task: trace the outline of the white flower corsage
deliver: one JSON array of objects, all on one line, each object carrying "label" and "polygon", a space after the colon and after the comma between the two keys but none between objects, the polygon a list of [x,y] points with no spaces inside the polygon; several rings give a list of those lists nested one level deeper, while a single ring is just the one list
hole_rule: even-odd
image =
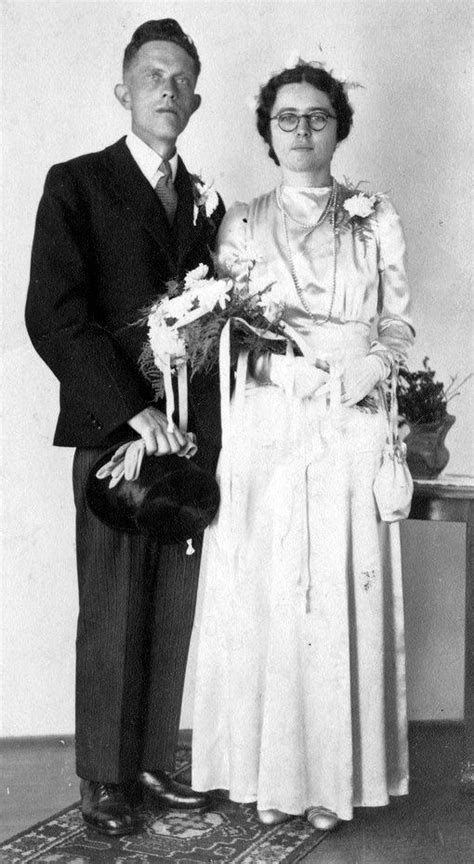
[{"label": "white flower corsage", "polygon": [[364,193],[360,193],[344,199],[343,208],[349,213],[350,217],[366,218],[374,213],[377,197],[376,195],[368,195]]}]

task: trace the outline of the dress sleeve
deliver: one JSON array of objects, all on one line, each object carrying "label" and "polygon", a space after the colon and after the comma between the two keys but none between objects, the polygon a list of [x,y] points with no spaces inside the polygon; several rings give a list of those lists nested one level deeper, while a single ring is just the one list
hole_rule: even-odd
[{"label": "dress sleeve", "polygon": [[405,240],[400,218],[387,196],[380,196],[376,212],[379,246],[378,267],[379,271],[378,318],[378,331],[377,338],[371,345],[370,353],[380,356],[389,371],[394,362],[405,363],[409,350],[414,343],[415,334],[410,313],[410,295],[405,266],[406,250]]},{"label": "dress sleeve", "polygon": [[218,274],[222,277],[231,277],[236,283],[241,284],[248,280],[249,270],[248,231],[248,205],[242,202],[236,202],[229,209],[225,215],[220,227],[217,240],[216,257]]}]

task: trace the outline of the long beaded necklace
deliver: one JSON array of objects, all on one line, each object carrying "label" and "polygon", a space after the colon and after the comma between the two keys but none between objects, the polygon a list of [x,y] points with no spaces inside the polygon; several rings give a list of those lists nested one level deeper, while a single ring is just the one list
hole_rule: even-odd
[{"label": "long beaded necklace", "polygon": [[[300,222],[286,212],[282,205],[278,190],[276,196],[277,204],[282,214],[284,228],[289,262],[291,275],[297,294],[304,309],[316,325],[320,326],[327,323],[331,318],[334,303],[336,288],[337,235],[336,224],[337,181],[333,179],[332,189],[326,206],[315,224],[309,225]],[[290,219],[308,232],[313,230],[323,223],[329,212],[330,214],[330,222],[332,226],[333,236],[333,258],[332,281],[332,289],[329,308],[327,315],[323,318],[314,314],[309,307],[298,280],[291,250],[288,226],[288,219]]]}]

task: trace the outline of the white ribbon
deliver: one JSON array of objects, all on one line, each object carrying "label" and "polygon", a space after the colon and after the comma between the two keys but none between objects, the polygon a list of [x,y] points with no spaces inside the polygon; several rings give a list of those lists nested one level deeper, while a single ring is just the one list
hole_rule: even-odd
[{"label": "white ribbon", "polygon": [[[187,366],[185,362],[181,362],[177,368],[178,396],[178,425],[181,431],[186,433],[188,424],[188,391]],[[166,414],[168,422],[168,432],[173,432],[176,428],[173,418],[175,407],[175,403],[170,359],[170,355],[166,355],[162,368],[164,383],[166,402]]]},{"label": "white ribbon", "polygon": [[170,358],[167,354],[163,369],[164,385],[165,389],[166,405],[166,412],[168,423],[168,432],[174,432],[174,424],[173,417],[175,405],[174,404],[174,396],[171,371]]},{"label": "white ribbon", "polygon": [[[231,439],[231,408],[230,385],[231,355],[230,349],[232,320],[241,322],[241,319],[229,319],[220,334],[219,350],[220,403],[221,411],[222,446],[220,468],[220,484],[221,506],[220,510],[223,527],[222,535],[225,539],[225,547],[224,551],[229,560],[232,560],[238,551],[241,539],[240,521],[245,517],[245,513],[239,511],[233,488],[233,468],[234,462],[233,443]],[[234,423],[239,423],[245,409],[245,389],[247,377],[248,359],[249,354],[248,350],[242,349],[239,353],[236,372],[234,404],[233,413]]]},{"label": "white ribbon", "polygon": [[219,348],[219,366],[220,388],[221,430],[222,428],[222,449],[227,448],[229,443],[230,431],[230,332],[231,320],[229,319],[226,323],[220,335]]},{"label": "white ribbon", "polygon": [[187,367],[185,363],[184,363],[178,367],[178,407],[179,427],[182,432],[186,433],[188,424],[188,388]]}]

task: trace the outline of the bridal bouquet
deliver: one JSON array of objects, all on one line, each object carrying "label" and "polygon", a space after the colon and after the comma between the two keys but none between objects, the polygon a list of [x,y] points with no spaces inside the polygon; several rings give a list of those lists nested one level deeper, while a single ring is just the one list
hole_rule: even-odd
[{"label": "bridal bouquet", "polygon": [[156,302],[147,313],[148,339],[143,349],[140,361],[141,371],[152,384],[157,397],[166,396],[168,417],[172,415],[173,398],[172,376],[178,376],[178,385],[184,381],[188,366],[191,378],[198,372],[208,372],[219,364],[222,333],[232,331],[230,362],[235,360],[235,349],[243,349],[256,354],[265,350],[284,352],[288,339],[282,317],[284,304],[280,289],[275,282],[255,283],[250,275],[244,284],[237,284],[231,277],[217,278],[209,276],[209,268],[201,263],[180,282],[167,282],[168,294]]}]

